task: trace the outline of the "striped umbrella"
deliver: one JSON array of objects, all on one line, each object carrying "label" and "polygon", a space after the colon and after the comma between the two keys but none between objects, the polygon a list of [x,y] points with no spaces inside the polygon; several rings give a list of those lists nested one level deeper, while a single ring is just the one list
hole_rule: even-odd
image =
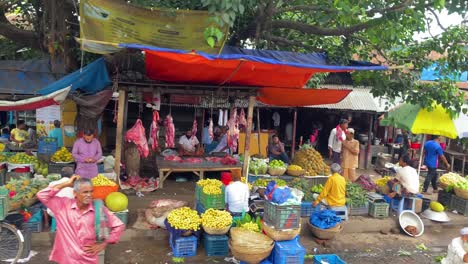
[{"label": "striped umbrella", "polygon": [[426,109],[418,105],[406,104],[401,104],[388,112],[380,122],[381,126],[391,126],[410,131],[414,134],[424,134],[439,135],[454,139],[458,137],[462,138],[464,137],[468,137],[468,117],[466,114],[460,113],[458,117],[452,118],[445,110],[442,106],[438,105],[430,112]]}]

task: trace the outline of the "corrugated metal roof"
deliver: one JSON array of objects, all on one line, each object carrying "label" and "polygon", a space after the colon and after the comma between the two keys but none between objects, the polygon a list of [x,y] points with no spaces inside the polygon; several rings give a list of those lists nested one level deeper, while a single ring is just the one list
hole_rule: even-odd
[{"label": "corrugated metal roof", "polygon": [[48,59],[43,59],[39,60],[15,61],[8,60],[0,61],[0,93],[5,94],[14,94],[35,95],[38,90],[57,80],[56,76],[50,71],[50,64]]},{"label": "corrugated metal roof", "polygon": [[358,88],[350,86],[345,85],[341,86],[329,85],[323,85],[322,88],[345,89],[352,89],[352,92],[344,99],[340,102],[335,104],[317,105],[313,106],[308,106],[308,108],[326,109],[341,110],[356,111],[375,112],[377,113],[386,112],[386,105],[388,100],[381,98],[375,98],[370,91],[372,89],[368,87],[360,87]]}]

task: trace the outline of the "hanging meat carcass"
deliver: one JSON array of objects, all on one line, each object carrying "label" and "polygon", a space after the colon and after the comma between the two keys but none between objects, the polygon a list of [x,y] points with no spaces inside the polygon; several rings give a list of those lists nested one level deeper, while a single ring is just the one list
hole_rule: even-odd
[{"label": "hanging meat carcass", "polygon": [[168,148],[175,148],[175,129],[172,116],[171,115],[167,115],[164,122],[164,125],[166,129],[165,141],[166,139],[165,147]]},{"label": "hanging meat carcass", "polygon": [[232,109],[230,117],[227,123],[227,125],[229,128],[227,135],[228,146],[231,150],[233,152],[237,151],[237,148],[240,130],[239,132],[239,125],[237,115],[237,109],[235,108],[233,109]]},{"label": "hanging meat carcass", "polygon": [[158,111],[154,110],[153,112],[153,116],[152,123],[150,127],[150,136],[148,142],[149,146],[150,144],[153,151],[157,149],[158,147],[158,133],[159,129],[158,124],[160,118],[159,115]]},{"label": "hanging meat carcass", "polygon": [[136,145],[141,156],[146,158],[148,156],[149,152],[148,144],[145,133],[145,129],[142,124],[142,121],[138,118],[135,124],[132,128],[128,130],[125,136],[125,140],[129,142],[133,142]]},{"label": "hanging meat carcass", "polygon": [[245,129],[247,126],[247,122],[245,114],[243,107],[240,112],[239,119],[239,126],[243,126]]}]

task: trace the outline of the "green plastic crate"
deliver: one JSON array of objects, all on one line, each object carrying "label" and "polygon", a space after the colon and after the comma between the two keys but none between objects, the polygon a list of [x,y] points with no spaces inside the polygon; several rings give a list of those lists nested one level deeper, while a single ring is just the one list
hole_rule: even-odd
[{"label": "green plastic crate", "polygon": [[349,206],[351,205],[346,206],[349,208],[349,215],[352,216],[363,216],[368,215],[369,211],[369,205],[367,201],[364,205],[354,206]]},{"label": "green plastic crate", "polygon": [[384,202],[379,202],[381,203],[369,203],[369,215],[375,218],[385,218],[389,216],[389,204]]},{"label": "green plastic crate", "polygon": [[9,210],[8,206],[9,208],[8,196],[2,196],[4,195],[0,196],[0,221],[4,220]]},{"label": "green plastic crate", "polygon": [[264,208],[264,221],[276,229],[292,229],[300,227],[301,213],[301,205],[278,205],[273,203],[269,201],[265,201]]},{"label": "green plastic crate", "polygon": [[128,223],[128,216],[129,212],[128,209],[120,212],[114,212],[114,215],[118,217],[124,224],[126,227]]},{"label": "green plastic crate", "polygon": [[213,195],[204,194],[202,190],[199,191],[200,201],[206,210],[207,209],[213,208],[214,209],[224,209],[225,207],[225,189],[223,185],[221,194]]}]

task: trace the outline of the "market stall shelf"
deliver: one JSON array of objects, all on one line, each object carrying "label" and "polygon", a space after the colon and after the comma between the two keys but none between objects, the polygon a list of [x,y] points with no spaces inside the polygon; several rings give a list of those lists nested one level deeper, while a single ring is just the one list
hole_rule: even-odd
[{"label": "market stall shelf", "polygon": [[212,162],[205,160],[199,163],[192,163],[176,161],[166,161],[163,157],[159,156],[155,159],[157,159],[157,163],[159,174],[159,178],[160,188],[163,188],[164,182],[172,173],[177,172],[191,172],[198,176],[200,179],[204,179],[204,173],[208,171],[220,171],[239,170],[242,168],[240,162],[235,165],[226,165],[219,163]]},{"label": "market stall shelf", "polygon": [[462,162],[462,174],[464,174],[465,168],[466,159],[468,155],[464,153],[460,153],[452,150],[445,150],[444,153],[450,157],[450,167],[452,172],[454,168],[454,163],[455,159],[460,159]]}]

